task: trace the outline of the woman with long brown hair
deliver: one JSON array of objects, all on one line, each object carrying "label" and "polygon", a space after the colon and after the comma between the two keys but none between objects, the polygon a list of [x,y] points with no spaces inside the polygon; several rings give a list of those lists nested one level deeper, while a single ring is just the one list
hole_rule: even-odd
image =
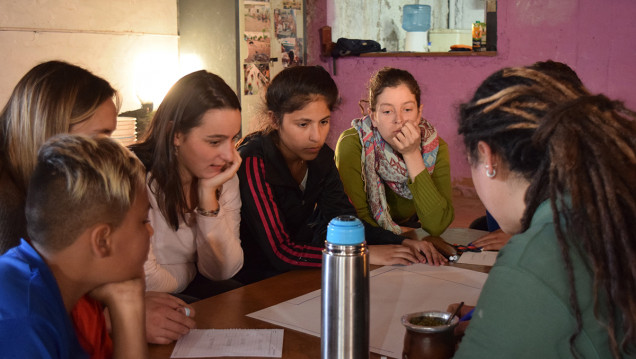
[{"label": "woman with long brown hair", "polygon": [[[154,229],[148,259],[145,266],[147,297],[147,316],[156,323],[147,327],[162,327],[147,339],[154,343],[167,343],[177,339],[194,327],[194,310],[180,300],[192,301],[205,298],[239,285],[224,281],[234,275],[243,265],[243,254],[239,238],[239,228],[241,201],[236,173],[242,160],[234,146],[240,134],[241,122],[240,106],[237,96],[227,84],[217,75],[201,70],[184,76],[173,85],[160,105],[150,124],[147,134],[139,143],[131,146],[131,150],[141,159],[147,170],[147,187],[151,205],[149,219]],[[153,298],[157,294],[171,293],[178,296]]]}]

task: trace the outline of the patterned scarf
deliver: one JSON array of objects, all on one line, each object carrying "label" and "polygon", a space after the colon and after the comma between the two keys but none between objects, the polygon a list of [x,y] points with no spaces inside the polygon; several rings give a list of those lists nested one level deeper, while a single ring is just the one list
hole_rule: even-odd
[{"label": "patterned scarf", "polygon": [[[401,234],[401,228],[391,218],[387,204],[384,183],[388,185],[393,191],[402,197],[412,200],[413,196],[407,185],[409,177],[405,162],[400,154],[387,144],[378,131],[372,124],[370,115],[362,118],[353,120],[352,125],[357,131],[363,147],[361,155],[362,175],[372,215],[380,226],[397,234]],[[419,127],[421,131],[421,152],[427,171],[432,174],[434,169],[439,146],[439,139],[436,129],[426,120],[422,118]]]}]

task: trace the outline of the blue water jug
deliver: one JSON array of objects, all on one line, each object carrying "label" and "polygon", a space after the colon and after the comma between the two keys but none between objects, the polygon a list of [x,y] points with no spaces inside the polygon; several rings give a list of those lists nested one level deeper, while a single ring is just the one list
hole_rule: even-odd
[{"label": "blue water jug", "polygon": [[409,32],[425,32],[430,29],[431,7],[428,5],[410,4],[412,5],[403,5],[403,14],[402,25],[403,29]]},{"label": "blue water jug", "polygon": [[428,44],[427,33],[430,27],[431,7],[427,5],[412,4],[403,6],[403,14],[402,25],[403,29],[407,31],[405,41],[405,51],[424,52],[428,52]]}]

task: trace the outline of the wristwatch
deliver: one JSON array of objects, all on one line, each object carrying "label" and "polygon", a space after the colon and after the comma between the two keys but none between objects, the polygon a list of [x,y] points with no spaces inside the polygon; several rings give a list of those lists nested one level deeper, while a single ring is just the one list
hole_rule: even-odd
[{"label": "wristwatch", "polygon": [[202,209],[198,207],[196,207],[195,210],[195,212],[203,216],[210,217],[216,217],[218,214],[220,210],[220,207],[214,210],[210,211]]}]

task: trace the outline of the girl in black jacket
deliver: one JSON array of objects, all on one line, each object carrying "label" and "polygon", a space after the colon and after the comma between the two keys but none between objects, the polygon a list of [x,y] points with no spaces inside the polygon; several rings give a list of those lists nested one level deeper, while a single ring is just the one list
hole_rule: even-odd
[{"label": "girl in black jacket", "polygon": [[[238,172],[240,182],[242,203],[241,218],[241,241],[245,257],[243,269],[234,277],[244,283],[250,283],[295,268],[320,267],[328,222],[338,215],[357,215],[355,210],[344,191],[334,160],[334,151],[325,144],[330,125],[331,113],[338,99],[338,90],[331,76],[321,67],[298,66],[285,69],[274,78],[266,91],[267,123],[265,129],[248,135],[241,143],[238,149],[243,161]],[[429,242],[407,239],[380,228],[366,225],[366,239],[370,246],[370,263],[375,264],[408,264],[427,261],[438,266],[446,260]]]}]

